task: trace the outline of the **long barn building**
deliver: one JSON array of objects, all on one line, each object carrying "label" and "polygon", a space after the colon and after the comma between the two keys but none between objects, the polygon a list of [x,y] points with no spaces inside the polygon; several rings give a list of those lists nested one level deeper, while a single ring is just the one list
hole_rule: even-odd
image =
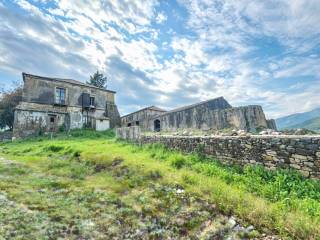
[{"label": "long barn building", "polygon": [[267,128],[276,129],[274,120],[267,120],[261,106],[257,105],[244,106],[240,107],[233,107],[222,97],[217,98],[191,105],[167,111],[154,106],[148,107],[124,116],[121,119],[121,126],[132,126],[139,125],[143,130],[150,131],[175,131],[178,129],[187,129],[216,130],[230,128],[240,129],[251,132],[257,131],[258,129]]}]

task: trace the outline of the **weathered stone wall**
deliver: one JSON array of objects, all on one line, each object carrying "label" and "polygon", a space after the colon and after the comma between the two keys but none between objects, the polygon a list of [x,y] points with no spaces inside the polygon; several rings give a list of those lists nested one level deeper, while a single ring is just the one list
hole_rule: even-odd
[{"label": "weathered stone wall", "polygon": [[[96,119],[109,118],[111,127],[115,127],[120,125],[120,116],[117,107],[114,102],[114,98],[115,92],[86,85],[80,82],[72,80],[51,78],[37,76],[23,73],[23,77],[24,83],[22,100],[16,108],[15,112],[14,129],[13,134],[15,138],[22,138],[31,135],[36,135],[41,133],[57,131],[62,126],[66,129],[73,129],[82,128],[85,124],[95,128]],[[55,92],[57,87],[64,88],[66,92],[65,104],[55,104]],[[94,102],[92,105],[89,97],[94,97]],[[54,121],[50,120],[54,117]]]},{"label": "weathered stone wall", "polygon": [[[243,165],[250,164],[254,165],[259,164],[269,169],[284,168],[292,168],[297,170],[307,177],[320,178],[320,136],[258,136],[254,135],[250,136],[228,136],[206,137],[169,136],[155,135],[149,136],[141,134],[131,139],[132,134],[118,135],[118,137],[131,140],[140,144],[155,143],[161,143],[172,149],[181,150],[185,152],[192,152],[199,148],[199,146],[203,146],[203,150],[205,154],[215,157],[224,163]],[[131,132],[128,129],[126,131]]]},{"label": "weathered stone wall", "polygon": [[174,131],[179,128],[205,129],[214,128],[220,129],[222,127],[218,125],[219,123],[224,124],[220,119],[215,119],[211,114],[217,111],[224,109],[230,109],[233,107],[222,97],[214,99],[200,103],[176,109],[169,111],[157,116],[153,117],[148,123],[147,130],[154,130],[154,123],[156,120],[160,120],[160,125],[161,131]]},{"label": "weathered stone wall", "polygon": [[11,141],[12,137],[12,132],[10,131],[6,131],[4,132],[0,132],[0,142],[9,141]]},{"label": "weathered stone wall", "polygon": [[108,102],[107,101],[106,106],[105,116],[109,118],[110,122],[110,127],[112,128],[119,127],[121,124],[120,115],[117,106],[114,102]]},{"label": "weathered stone wall", "polygon": [[117,128],[116,130],[116,134],[117,138],[123,139],[127,139],[133,141],[139,142],[139,141],[141,134],[141,128],[137,126],[134,126],[130,127],[125,127]]},{"label": "weathered stone wall", "polygon": [[34,75],[24,74],[23,102],[46,104],[51,105],[55,103],[55,91],[56,87],[65,88],[66,90],[66,105],[74,107],[82,107],[82,93],[87,93],[95,97],[95,106],[97,109],[101,109],[105,110],[106,105],[106,101],[114,103],[114,97],[115,93],[111,91],[101,89],[94,87],[88,87],[87,85],[73,84],[69,82],[64,82],[60,79],[61,80],[54,80],[54,78],[39,77]]},{"label": "weathered stone wall", "polygon": [[143,129],[147,129],[149,128],[148,124],[150,124],[148,122],[152,117],[163,113],[165,111],[161,111],[150,108],[146,108],[128,115],[121,117],[121,126],[125,127],[129,125],[133,126],[137,126],[138,125]]},{"label": "weathered stone wall", "polygon": [[241,107],[226,108],[224,109],[209,108],[205,105],[198,105],[200,106],[193,107],[179,111],[169,112],[155,117],[149,121],[148,129],[153,131],[154,122],[156,119],[160,120],[161,130],[164,131],[175,131],[180,128],[185,128],[200,129],[204,130],[213,129],[215,130],[227,128],[235,128],[253,132],[261,128],[276,127],[274,126],[268,125],[266,118],[261,106],[256,105]]},{"label": "weathered stone wall", "polygon": [[63,112],[50,112],[55,115],[55,122],[52,124],[49,118],[54,115],[49,115],[47,112],[35,111],[37,110],[29,111],[22,110],[20,109],[16,109],[15,112],[14,124],[13,135],[14,138],[22,138],[33,135],[37,135],[49,132],[58,131],[59,127],[64,126],[68,128],[67,124],[69,123],[68,118],[68,114]]},{"label": "weathered stone wall", "polygon": [[255,105],[240,107],[233,107],[222,97],[217,98],[191,105],[167,111],[155,111],[150,108],[140,109],[142,110],[126,115],[121,118],[121,126],[132,126],[139,125],[143,130],[156,131],[175,131],[178,129],[189,129],[212,130],[217,130],[229,128],[233,128],[252,132],[259,131],[264,128],[276,129],[275,122],[271,120],[267,120],[261,106]]},{"label": "weathered stone wall", "polygon": [[[15,111],[14,123],[13,136],[16,138],[22,138],[33,135],[39,135],[39,133],[43,133],[54,132],[58,131],[60,127],[62,127],[67,130],[72,129],[77,129],[82,128],[85,121],[85,117],[91,119],[93,129],[95,124],[95,119],[103,117],[106,111],[100,109],[96,109],[95,111],[82,112],[82,108],[77,107],[62,106],[46,105],[34,103],[21,102],[17,107]],[[55,119],[54,123],[51,122],[50,119],[53,115]]]}]

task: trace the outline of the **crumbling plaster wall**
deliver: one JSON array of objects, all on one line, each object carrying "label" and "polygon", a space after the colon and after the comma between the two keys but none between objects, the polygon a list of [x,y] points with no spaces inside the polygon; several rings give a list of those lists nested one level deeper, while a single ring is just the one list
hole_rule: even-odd
[{"label": "crumbling plaster wall", "polygon": [[130,122],[131,126],[135,126],[137,121],[139,121],[139,126],[143,129],[148,129],[149,125],[149,121],[152,117],[160,114],[164,112],[151,109],[144,109],[146,110],[139,111],[128,115],[121,118],[121,126],[127,126]]},{"label": "crumbling plaster wall", "polygon": [[106,112],[105,117],[108,117],[110,122],[110,127],[112,128],[119,127],[121,125],[121,121],[119,112],[117,106],[114,102],[107,102],[106,105]]},{"label": "crumbling plaster wall", "polygon": [[64,126],[67,121],[67,114],[62,112],[58,113],[56,112],[54,113],[55,117],[55,121],[54,125],[50,123],[50,116],[48,113],[34,110],[30,111],[26,110],[16,109],[15,114],[13,134],[13,138],[23,138],[32,135],[39,135],[40,133],[44,133],[52,131],[51,127],[54,126],[54,131],[56,131],[60,126]]},{"label": "crumbling plaster wall", "polygon": [[[48,132],[52,130],[53,123],[49,122],[51,116],[56,116],[55,129],[59,129],[62,125],[65,129],[73,129],[82,128],[86,119],[94,125],[95,123],[95,118],[100,118],[109,117],[111,127],[120,126],[120,116],[117,107],[114,102],[114,92],[96,88],[62,80],[56,80],[52,78],[40,77],[23,73],[24,83],[22,102],[16,107],[14,129],[13,135],[17,138],[24,137],[31,135],[36,135],[40,132]],[[55,105],[55,91],[57,87],[66,89],[65,105]],[[94,104],[94,108],[83,108],[83,93],[87,93],[88,95],[95,98]]]},{"label": "crumbling plaster wall", "polygon": [[93,111],[83,112],[81,108],[77,107],[58,106],[33,103],[22,102],[18,106],[15,111],[15,118],[13,136],[17,138],[23,138],[27,136],[33,135],[37,135],[41,132],[44,133],[49,132],[53,129],[50,129],[52,125],[50,122],[50,116],[56,116],[55,125],[55,130],[57,130],[61,127],[68,129],[78,129],[83,127],[84,117],[87,116],[90,118],[98,118],[104,115],[105,111],[100,109]]},{"label": "crumbling plaster wall", "polygon": [[55,91],[56,87],[65,88],[66,90],[66,105],[73,107],[82,107],[82,93],[87,93],[95,97],[95,108],[105,110],[106,102],[114,103],[114,94],[115,93],[94,88],[83,86],[71,84],[67,82],[55,81],[50,79],[44,78],[39,78],[28,75],[24,76],[24,82],[23,97],[22,101],[25,102],[45,104],[51,105],[55,103]]},{"label": "crumbling plaster wall", "polygon": [[11,141],[12,137],[13,136],[11,131],[3,131],[5,132],[0,132],[0,142],[2,142]]},{"label": "crumbling plaster wall", "polygon": [[255,131],[261,127],[267,128],[268,124],[261,106],[254,105],[250,106],[229,108],[221,109],[211,109],[201,105],[193,108],[183,109],[185,110],[166,113],[162,115],[157,116],[149,120],[148,125],[148,129],[152,131],[154,127],[154,122],[156,119],[160,119],[161,131],[175,131],[179,128],[182,129],[187,128],[207,130],[210,129],[219,130],[217,129],[231,128],[235,128],[244,130],[249,131]]}]

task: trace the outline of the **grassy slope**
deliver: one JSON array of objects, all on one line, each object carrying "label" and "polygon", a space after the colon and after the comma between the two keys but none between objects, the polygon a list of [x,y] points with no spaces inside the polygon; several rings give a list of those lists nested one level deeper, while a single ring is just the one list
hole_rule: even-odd
[{"label": "grassy slope", "polygon": [[313,118],[309,120],[303,122],[299,124],[294,125],[287,128],[294,129],[303,128],[308,129],[319,132],[320,130],[320,117],[315,117],[317,118]]},{"label": "grassy slope", "polygon": [[276,119],[276,123],[278,128],[280,129],[284,129],[289,128],[289,129],[294,125],[304,122],[313,118],[319,117],[320,115],[320,108],[318,108],[308,112],[298,113],[290,115]]},{"label": "grassy slope", "polygon": [[[97,239],[101,233],[113,234],[102,227],[109,224],[113,229],[115,235],[120,234],[113,222],[114,214],[128,225],[132,225],[140,229],[140,224],[153,221],[142,221],[140,216],[163,216],[164,222],[171,222],[165,216],[171,216],[166,211],[180,212],[174,208],[180,200],[173,195],[169,198],[159,190],[166,186],[183,186],[186,191],[214,203],[218,209],[226,214],[235,214],[245,222],[250,223],[266,231],[276,231],[283,236],[302,239],[316,239],[320,234],[320,185],[318,181],[306,180],[296,173],[287,171],[269,172],[259,168],[247,168],[243,171],[239,169],[225,167],[212,160],[205,159],[201,154],[185,155],[167,150],[160,146],[150,146],[140,147],[110,139],[98,138],[89,136],[62,139],[1,144],[0,154],[17,162],[17,166],[7,166],[3,163],[0,164],[0,190],[7,195],[7,201],[13,201],[36,212],[33,220],[41,222],[36,226],[51,226],[53,236],[61,236],[61,234],[76,234],[80,231],[84,236],[89,230],[91,222],[83,224],[83,219],[94,219]],[[186,227],[190,234],[197,231],[198,225],[203,219],[195,214],[204,210],[197,204],[192,214],[195,224]],[[29,217],[12,208],[22,222],[27,222]],[[2,217],[12,215],[12,212],[2,213]],[[26,232],[39,233],[26,228]],[[122,205],[121,212],[115,210]],[[172,223],[172,230],[176,226]],[[74,219],[78,214],[79,218]]]}]

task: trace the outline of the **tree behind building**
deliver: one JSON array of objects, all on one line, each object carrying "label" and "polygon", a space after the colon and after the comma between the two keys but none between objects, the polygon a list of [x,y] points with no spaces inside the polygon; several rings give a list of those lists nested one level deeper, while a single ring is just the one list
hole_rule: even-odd
[{"label": "tree behind building", "polygon": [[86,83],[100,88],[105,88],[106,90],[107,86],[107,77],[106,77],[101,73],[98,71],[94,73],[93,76],[90,76],[90,80]]},{"label": "tree behind building", "polygon": [[13,90],[4,92],[3,91],[2,95],[0,99],[0,129],[3,129],[8,128],[11,130],[13,129],[14,117],[14,112],[15,108],[19,103],[22,99],[22,89],[20,85]]}]

